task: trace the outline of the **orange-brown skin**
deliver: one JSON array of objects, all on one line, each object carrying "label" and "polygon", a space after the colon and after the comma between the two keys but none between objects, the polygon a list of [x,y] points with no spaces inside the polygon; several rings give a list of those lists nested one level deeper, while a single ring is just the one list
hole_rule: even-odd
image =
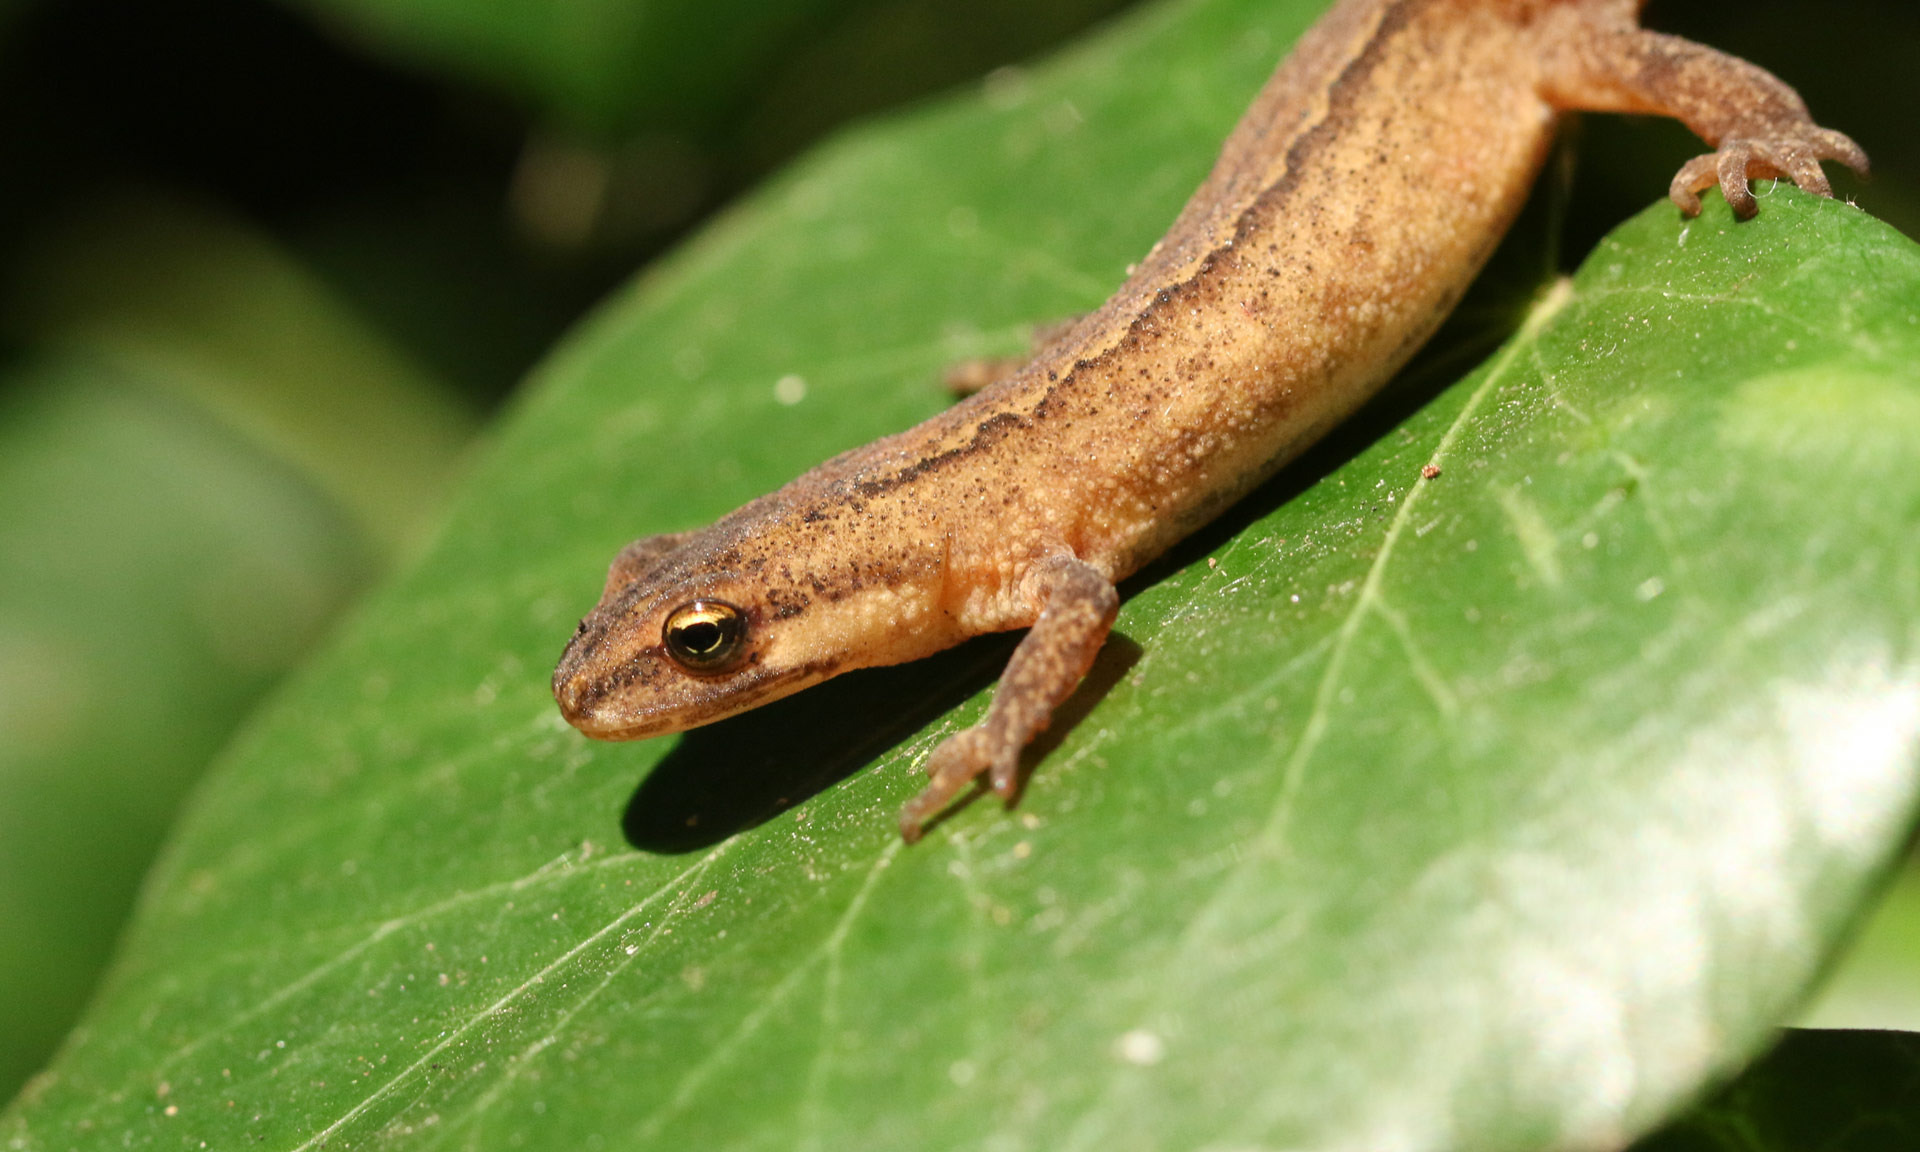
[{"label": "orange-brown skin", "polygon": [[[1202,525],[1349,415],[1400,367],[1454,306],[1521,206],[1564,110],[1617,110],[1676,116],[1719,150],[1684,167],[1669,191],[1683,212],[1699,211],[1698,192],[1717,183],[1738,215],[1753,214],[1749,176],[1783,176],[1824,195],[1823,158],[1864,169],[1866,156],[1846,137],[1817,127],[1792,89],[1754,65],[1636,26],[1642,0],[1341,0],[1295,47],[1226,142],[1216,167],[1170,229],[1108,303],[1051,341],[1024,367],[917,427],[840,456],[702,530],[636,542],[615,559],[601,602],[581,624],[554,674],[554,694],[569,722],[596,739],[635,739],[709,723],[855,668],[915,660],[978,634],[1027,627],[983,721],[940,744],[928,761],[929,786],[901,815],[907,839],[979,775],[1012,797],[1020,753],[1092,664],[1118,609],[1114,584]],[[719,667],[691,670],[666,642],[706,644],[717,634],[682,631],[678,608],[717,600],[741,627]]]}]

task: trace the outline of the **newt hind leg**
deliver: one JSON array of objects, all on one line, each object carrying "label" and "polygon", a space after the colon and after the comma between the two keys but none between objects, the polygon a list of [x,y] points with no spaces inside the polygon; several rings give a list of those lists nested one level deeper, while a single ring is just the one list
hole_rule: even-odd
[{"label": "newt hind leg", "polygon": [[1865,175],[1869,161],[1864,151],[1845,134],[1818,126],[1794,89],[1756,65],[1684,39],[1638,28],[1633,4],[1561,4],[1542,25],[1541,94],[1561,109],[1654,114],[1678,119],[1716,149],[1685,164],[1670,183],[1669,196],[1688,217],[1701,211],[1700,193],[1718,184],[1726,200],[1740,219],[1753,217],[1758,207],[1748,183],[1752,178],[1785,177],[1809,193],[1830,197],[1831,189],[1820,163],[1835,160]]},{"label": "newt hind leg", "polygon": [[970,359],[949,365],[943,374],[942,381],[947,390],[956,397],[969,396],[1001,380],[1012,377],[1041,354],[1047,347],[1068,333],[1083,317],[1075,316],[1035,326],[1030,337],[1030,349],[1026,354],[1017,356]]},{"label": "newt hind leg", "polygon": [[1092,566],[1068,554],[1043,560],[1027,577],[1033,596],[1042,606],[1032,629],[1016,648],[997,685],[986,716],[979,723],[945,739],[927,759],[928,786],[901,810],[902,837],[909,843],[918,840],[925,825],[975,779],[985,774],[993,790],[1010,804],[1015,796],[1021,752],[1050,722],[1055,708],[1065,701],[1086,674],[1111,630],[1118,608],[1118,593],[1111,581]]}]

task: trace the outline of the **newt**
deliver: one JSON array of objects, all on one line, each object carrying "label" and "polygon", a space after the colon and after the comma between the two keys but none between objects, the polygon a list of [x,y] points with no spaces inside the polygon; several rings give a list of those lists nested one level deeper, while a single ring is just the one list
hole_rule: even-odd
[{"label": "newt", "polygon": [[1565,112],[1612,111],[1676,117],[1713,148],[1674,175],[1668,194],[1691,217],[1715,184],[1738,218],[1757,211],[1749,178],[1785,177],[1812,194],[1832,195],[1820,163],[1832,159],[1864,172],[1868,158],[1850,138],[1817,125],[1794,90],[1759,66],[1638,25],[1644,0],[1341,0],[1297,42],[1227,139],[1215,166],[1169,229],[1105,305],[1065,328],[1021,367],[916,427],[836,457],[703,529],[638,539],[613,559],[601,600],[573,634],[551,682],[564,718],[590,738],[634,740],[714,722],[854,669],[916,660],[984,633],[1025,628],[981,722],[945,739],[926,760],[927,786],[900,814],[907,841],[979,776],[1011,804],[1022,752],[1088,671],[1117,616],[1116,584],[1217,515],[1343,420],[1383,385],[1440,325],[1517,215]]}]

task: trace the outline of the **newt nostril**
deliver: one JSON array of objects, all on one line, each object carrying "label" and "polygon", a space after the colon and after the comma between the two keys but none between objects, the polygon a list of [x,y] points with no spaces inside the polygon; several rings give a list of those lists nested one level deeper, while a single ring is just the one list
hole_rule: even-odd
[{"label": "newt nostril", "polygon": [[555,685],[555,698],[564,719],[573,726],[579,727],[591,719],[599,694],[591,691],[591,685],[578,676]]}]

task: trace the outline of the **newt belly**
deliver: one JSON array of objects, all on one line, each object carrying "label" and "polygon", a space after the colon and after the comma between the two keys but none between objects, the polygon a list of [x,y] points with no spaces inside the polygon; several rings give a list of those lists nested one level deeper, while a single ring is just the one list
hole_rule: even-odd
[{"label": "newt belly", "polygon": [[1071,326],[1020,369],[919,426],[835,458],[702,530],[638,540],[614,559],[600,604],[581,622],[554,675],[554,694],[569,723],[596,739],[635,739],[709,723],[855,668],[914,660],[983,633],[1026,627],[983,721],[940,744],[928,760],[929,786],[901,815],[908,840],[977,776],[1011,799],[1021,752],[1090,667],[1118,611],[1115,585],[1238,499],[1362,405],[1441,324],[1519,211],[1565,110],[1621,110],[1677,116],[1718,150],[1684,167],[1669,190],[1682,211],[1698,212],[1698,192],[1717,183],[1737,213],[1752,215],[1751,176],[1783,176],[1825,195],[1822,159],[1866,164],[1851,140],[1815,125],[1795,93],[1767,72],[1699,45],[1639,29],[1637,0],[1343,0],[1300,40],[1227,140],[1217,165],[1163,238],[1104,306]]}]

